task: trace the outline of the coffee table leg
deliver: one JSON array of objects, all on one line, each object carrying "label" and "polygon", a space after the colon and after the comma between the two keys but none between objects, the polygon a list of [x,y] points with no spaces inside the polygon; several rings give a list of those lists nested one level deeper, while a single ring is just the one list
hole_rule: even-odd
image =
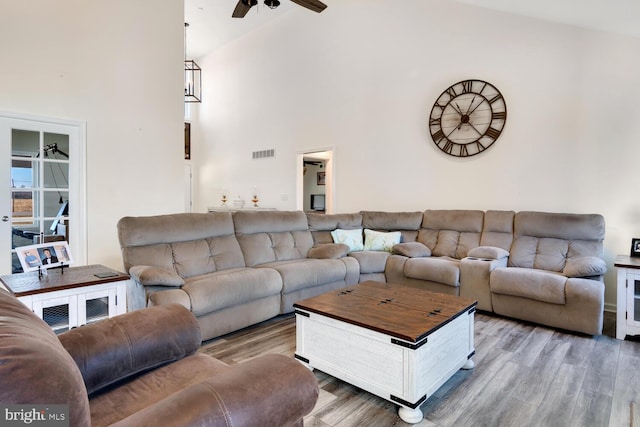
[{"label": "coffee table leg", "polygon": [[418,423],[422,421],[424,416],[422,412],[419,408],[412,409],[404,406],[400,406],[398,413],[399,416],[404,422],[414,424]]},{"label": "coffee table leg", "polygon": [[468,359],[466,363],[463,365],[461,369],[468,370],[473,369],[475,366],[475,364],[472,359]]}]

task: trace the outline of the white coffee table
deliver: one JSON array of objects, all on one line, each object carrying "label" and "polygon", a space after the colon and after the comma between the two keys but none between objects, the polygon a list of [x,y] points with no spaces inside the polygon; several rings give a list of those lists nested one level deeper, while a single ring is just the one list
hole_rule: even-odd
[{"label": "white coffee table", "polygon": [[296,323],[296,358],[317,369],[399,405],[399,416],[404,422],[417,423],[424,419],[420,406],[458,370],[473,368],[474,340],[474,316],[476,301],[459,297],[434,293],[411,287],[368,281],[353,287],[331,292],[295,303]]}]

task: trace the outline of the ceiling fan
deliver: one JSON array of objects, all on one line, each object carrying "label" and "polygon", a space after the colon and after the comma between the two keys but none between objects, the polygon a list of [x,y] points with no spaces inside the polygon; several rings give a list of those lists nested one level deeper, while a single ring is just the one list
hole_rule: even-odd
[{"label": "ceiling fan", "polygon": [[[233,12],[232,17],[237,18],[244,18],[246,15],[253,6],[257,5],[257,0],[239,0]],[[290,0],[293,2],[312,11],[320,13],[327,7],[327,5],[318,0]],[[265,0],[264,4],[270,8],[274,9],[280,5],[280,0]]]}]

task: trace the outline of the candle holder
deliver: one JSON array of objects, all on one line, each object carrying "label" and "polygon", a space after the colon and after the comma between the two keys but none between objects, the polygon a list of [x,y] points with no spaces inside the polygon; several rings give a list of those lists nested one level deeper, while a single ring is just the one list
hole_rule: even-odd
[{"label": "candle holder", "polygon": [[222,205],[221,203],[221,207],[225,207],[227,206],[226,204],[228,200],[227,196],[225,195],[227,194],[223,194],[221,199]]},{"label": "candle holder", "polygon": [[254,208],[258,208],[260,206],[258,205],[259,199],[257,194],[254,194],[252,200],[251,198],[251,203],[252,201],[254,205],[253,206]]}]

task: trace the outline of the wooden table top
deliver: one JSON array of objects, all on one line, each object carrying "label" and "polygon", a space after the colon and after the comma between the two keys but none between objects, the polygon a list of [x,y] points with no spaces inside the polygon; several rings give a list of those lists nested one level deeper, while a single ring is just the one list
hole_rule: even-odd
[{"label": "wooden table top", "polygon": [[17,297],[79,287],[120,281],[129,279],[129,275],[117,271],[101,265],[87,265],[89,266],[69,267],[65,267],[64,270],[57,268],[49,269],[47,275],[43,275],[40,279],[37,271],[1,276],[0,281]]},{"label": "wooden table top", "polygon": [[436,293],[412,287],[371,281],[367,281],[354,286],[330,292],[294,303],[295,308],[322,315],[392,336],[407,341],[416,343],[459,316],[476,307],[477,301],[470,299],[451,295]]},{"label": "wooden table top", "polygon": [[614,266],[619,267],[629,268],[640,269],[640,257],[632,257],[625,255],[619,255],[615,257]]}]

